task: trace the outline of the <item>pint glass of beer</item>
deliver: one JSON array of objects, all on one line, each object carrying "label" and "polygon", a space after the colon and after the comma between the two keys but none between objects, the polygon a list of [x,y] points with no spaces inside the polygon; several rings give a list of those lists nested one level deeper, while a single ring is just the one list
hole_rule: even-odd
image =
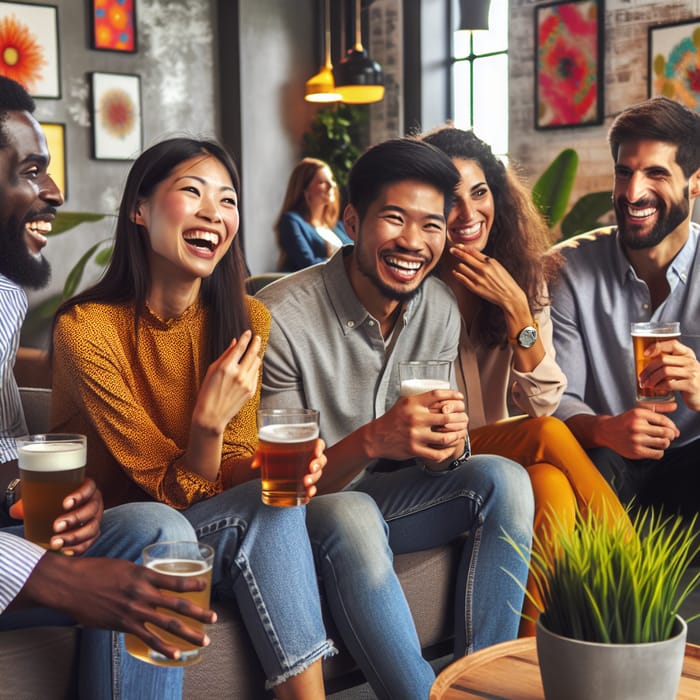
[{"label": "pint glass of beer", "polygon": [[408,397],[439,389],[451,389],[449,380],[451,363],[446,361],[429,360],[431,361],[412,361],[399,363],[400,397]]},{"label": "pint glass of beer", "polygon": [[257,456],[261,468],[262,494],[263,503],[273,506],[293,506],[306,504],[308,500],[303,480],[313,453],[315,442],[319,435],[319,412],[312,409],[281,408],[277,409],[258,409],[257,416],[259,442]]},{"label": "pint glass of beer", "polygon": [[86,451],[86,439],[85,435],[56,433],[29,435],[16,438],[19,471],[22,484],[22,497],[24,508],[24,523],[25,537],[31,541],[48,549],[53,532],[53,523],[64,511],[62,503],[66,496],[77,489],[85,479]]},{"label": "pint glass of beer", "polygon": [[665,402],[674,400],[673,392],[667,393],[648,387],[642,388],[639,383],[639,376],[652,359],[644,356],[644,351],[657,342],[680,337],[680,322],[638,322],[631,324],[631,334],[633,342],[635,369],[637,380],[637,401],[644,402]]},{"label": "pint glass of beer", "polygon": [[[156,543],[145,547],[142,554],[143,565],[160,573],[169,575],[203,579],[206,583],[204,590],[191,592],[178,592],[162,589],[163,595],[186,599],[203,608],[209,608],[214,551],[211,546],[197,542],[180,541]],[[143,661],[160,666],[189,666],[199,661],[204,648],[193,644],[148,622],[144,625],[158,637],[180,649],[181,655],[178,660],[171,659],[148,647],[141,639],[130,633],[124,634],[126,650],[133,656]],[[181,620],[191,628],[203,631],[204,625],[200,622],[169,609],[160,608],[161,611]]]}]

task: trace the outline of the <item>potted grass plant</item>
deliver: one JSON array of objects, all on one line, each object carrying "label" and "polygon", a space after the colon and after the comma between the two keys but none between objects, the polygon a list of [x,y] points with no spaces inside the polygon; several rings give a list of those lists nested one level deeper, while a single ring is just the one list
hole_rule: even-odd
[{"label": "potted grass plant", "polygon": [[700,572],[688,580],[687,571],[700,552],[697,540],[697,516],[688,524],[680,516],[666,517],[650,509],[640,509],[630,522],[625,516],[616,521],[596,518],[593,514],[578,517],[575,529],[565,528],[552,517],[548,542],[534,542],[532,554],[506,535],[507,540],[528,562],[542,603],[530,598],[540,611],[536,626],[537,650],[546,700],[675,700],[682,670],[688,624],[679,614],[680,606],[700,584]]}]

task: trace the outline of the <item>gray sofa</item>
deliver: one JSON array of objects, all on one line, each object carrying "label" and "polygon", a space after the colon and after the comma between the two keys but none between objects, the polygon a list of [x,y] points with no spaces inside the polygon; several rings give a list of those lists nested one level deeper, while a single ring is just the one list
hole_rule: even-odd
[{"label": "gray sofa", "polygon": [[[0,700],[56,700],[75,697],[74,681],[77,658],[76,653],[80,628],[42,628],[0,632]],[[212,642],[200,663],[185,670],[185,700],[210,700],[215,697],[246,700],[270,697],[264,691],[264,677],[235,605],[231,603],[215,601],[212,606],[218,613],[218,621],[209,631]],[[425,656],[431,660],[443,657],[451,648],[454,583],[459,546],[453,545],[396,557],[395,566],[413,613]],[[339,646],[341,653],[323,663],[328,694],[365,682],[344,648],[329,618],[327,624],[329,634]],[[50,400],[50,389],[24,388],[21,392],[29,429],[32,433],[46,430]]]}]

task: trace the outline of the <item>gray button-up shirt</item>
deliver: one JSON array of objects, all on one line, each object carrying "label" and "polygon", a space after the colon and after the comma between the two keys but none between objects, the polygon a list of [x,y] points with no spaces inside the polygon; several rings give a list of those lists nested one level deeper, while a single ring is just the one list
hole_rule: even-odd
[{"label": "gray button-up shirt", "polygon": [[[653,313],[648,287],[636,274],[621,248],[616,229],[603,229],[579,236],[558,246],[565,259],[560,279],[551,287],[552,297],[551,315],[554,325],[554,339],[557,361],[567,377],[568,385],[555,415],[565,421],[576,414],[618,415],[636,406],[636,380],[630,331],[631,322],[661,320],[680,322],[681,342],[691,348],[700,358],[700,226],[692,222],[688,240],[666,271],[671,294]],[[677,410],[669,415],[682,433],[673,446],[680,446],[700,437],[700,413],[688,409],[679,395]]]},{"label": "gray button-up shirt", "polygon": [[[331,446],[388,410],[399,397],[398,362],[412,360],[454,360],[457,354],[460,326],[459,312],[452,292],[438,279],[429,277],[408,303],[395,331],[399,333],[389,354],[378,322],[357,299],[347,276],[342,257],[347,248],[338,251],[328,262],[305,269],[266,286],[257,296],[270,309],[272,320],[268,345],[265,355],[261,404],[267,407],[306,407],[320,410],[320,436]],[[453,373],[451,386],[456,387]]]}]

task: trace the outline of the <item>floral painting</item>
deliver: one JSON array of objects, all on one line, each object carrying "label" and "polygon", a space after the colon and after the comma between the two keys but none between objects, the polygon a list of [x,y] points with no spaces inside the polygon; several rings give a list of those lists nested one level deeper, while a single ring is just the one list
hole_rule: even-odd
[{"label": "floral painting", "polygon": [[57,99],[61,97],[57,21],[57,8],[53,6],[8,2],[0,2],[0,74],[20,82],[33,97]]},{"label": "floral painting", "polygon": [[693,20],[684,22],[649,27],[649,97],[662,95],[678,101],[696,111],[700,111],[700,20]]},{"label": "floral painting", "polygon": [[95,72],[92,76],[92,86],[93,154],[95,159],[124,160],[132,160],[138,155],[142,147],[140,79],[137,75]]},{"label": "floral painting", "polygon": [[92,0],[92,45],[94,49],[124,52],[136,52],[136,33],[135,0]]},{"label": "floral painting", "polygon": [[602,89],[602,0],[575,0],[570,2],[557,2],[537,6],[535,19],[536,53],[536,110],[535,127],[539,129],[601,124],[603,118]]}]

